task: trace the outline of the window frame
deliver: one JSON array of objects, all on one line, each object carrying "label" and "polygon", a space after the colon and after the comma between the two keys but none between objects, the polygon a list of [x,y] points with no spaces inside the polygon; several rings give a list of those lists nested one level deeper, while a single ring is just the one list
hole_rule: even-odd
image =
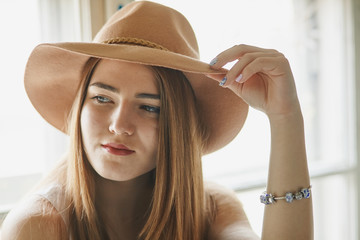
[{"label": "window frame", "polygon": [[355,160],[356,158],[354,173],[355,173],[356,189],[356,200],[357,205],[356,223],[356,239],[360,239],[360,163],[360,101],[360,1],[355,0],[351,0],[350,6],[351,12],[350,11],[352,22],[351,26],[352,36],[354,42],[353,46],[349,49],[349,53],[350,53],[353,60],[353,64],[351,67],[353,70],[353,74],[352,78],[354,83],[354,99],[355,109],[354,113],[356,138],[355,143]]}]

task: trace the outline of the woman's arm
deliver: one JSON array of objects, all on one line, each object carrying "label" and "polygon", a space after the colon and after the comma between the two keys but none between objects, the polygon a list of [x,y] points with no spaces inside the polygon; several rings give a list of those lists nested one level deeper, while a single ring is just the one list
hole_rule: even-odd
[{"label": "woman's arm", "polygon": [[[277,196],[283,196],[288,192],[297,192],[302,188],[306,188],[310,186],[305,150],[304,129],[302,116],[299,111],[297,114],[291,115],[281,118],[270,119],[271,133],[271,147],[270,162],[268,180],[267,192]],[[313,239],[312,199],[303,199],[301,200],[295,200],[291,203],[288,203],[284,200],[278,200],[276,204],[270,204],[265,207],[263,230],[263,239]]]},{"label": "woman's arm", "polygon": [[68,239],[66,227],[64,222],[61,216],[53,206],[47,200],[40,197],[35,197],[30,199],[11,211],[5,220],[2,226],[0,239],[5,240],[22,240],[35,239],[39,240],[58,239]]},{"label": "woman's arm", "polygon": [[[251,106],[265,113],[269,118],[271,130],[271,149],[267,191],[278,197],[284,196],[286,192],[297,192],[302,188],[306,188],[310,186],[305,147],[303,119],[294,81],[290,66],[285,56],[275,50],[265,49],[244,45],[239,45],[222,52],[213,62],[213,68],[219,68],[232,61],[238,60],[225,76],[219,77],[209,75],[220,82],[220,86],[229,88]],[[266,205],[265,209],[262,239],[313,239],[312,199],[301,199],[288,203],[284,200],[279,200],[274,204]]]}]

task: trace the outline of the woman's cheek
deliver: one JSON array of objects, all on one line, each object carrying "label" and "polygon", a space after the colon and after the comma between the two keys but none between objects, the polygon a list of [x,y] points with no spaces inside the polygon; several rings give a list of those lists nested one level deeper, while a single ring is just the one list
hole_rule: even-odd
[{"label": "woman's cheek", "polygon": [[92,128],[102,126],[100,125],[104,124],[104,120],[108,118],[104,112],[99,111],[99,109],[95,106],[91,106],[91,104],[88,104],[84,106],[81,114],[81,123],[83,128]]}]

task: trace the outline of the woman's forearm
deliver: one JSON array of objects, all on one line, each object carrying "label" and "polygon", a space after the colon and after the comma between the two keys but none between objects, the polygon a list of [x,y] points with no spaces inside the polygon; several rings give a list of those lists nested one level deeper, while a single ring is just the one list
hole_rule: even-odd
[{"label": "woman's forearm", "polygon": [[[276,196],[285,196],[286,192],[296,193],[302,188],[308,188],[310,184],[306,155],[303,118],[300,110],[292,115],[277,117],[269,117],[271,129],[271,148],[269,172],[268,178],[267,193],[271,193]],[[312,198],[308,199],[296,200],[289,204],[284,200],[277,200],[275,204],[270,204],[265,206],[264,221],[262,235],[262,239],[313,239]]]}]

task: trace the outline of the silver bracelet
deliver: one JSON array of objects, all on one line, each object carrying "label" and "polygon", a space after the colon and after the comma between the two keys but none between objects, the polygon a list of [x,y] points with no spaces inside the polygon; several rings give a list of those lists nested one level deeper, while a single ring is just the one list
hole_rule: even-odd
[{"label": "silver bracelet", "polygon": [[269,193],[264,192],[264,193],[260,195],[260,202],[266,205],[276,203],[277,200],[287,200],[285,201],[289,203],[293,202],[294,198],[296,200],[306,199],[310,198],[311,194],[311,185],[307,188],[303,188],[299,191],[295,193],[289,192],[286,193],[285,196],[277,197]]}]

